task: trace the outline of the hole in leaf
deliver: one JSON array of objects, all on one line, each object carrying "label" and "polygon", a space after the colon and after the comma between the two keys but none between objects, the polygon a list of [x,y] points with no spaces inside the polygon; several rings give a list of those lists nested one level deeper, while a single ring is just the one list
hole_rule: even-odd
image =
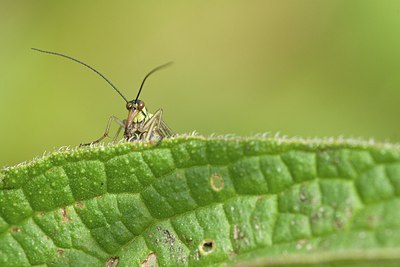
[{"label": "hole in leaf", "polygon": [[142,267],[153,267],[158,266],[157,257],[155,253],[153,252],[151,252],[142,263],[141,266]]},{"label": "hole in leaf", "polygon": [[118,256],[114,256],[112,257],[106,262],[105,267],[116,267],[118,265],[119,261],[119,257]]},{"label": "hole in leaf", "polygon": [[83,202],[79,201],[77,203],[76,201],[75,207],[80,208],[78,209],[83,209],[85,206]]},{"label": "hole in leaf", "polygon": [[215,242],[212,240],[204,240],[199,247],[200,253],[203,255],[207,255],[213,252],[215,248]]},{"label": "hole in leaf", "polygon": [[64,254],[64,250],[62,249],[57,249],[57,256],[62,257]]},{"label": "hole in leaf", "polygon": [[62,222],[65,223],[70,221],[70,218],[68,217],[68,213],[66,208],[64,206],[62,209],[61,207]]},{"label": "hole in leaf", "polygon": [[17,227],[18,226],[14,226],[12,227],[11,227],[10,231],[13,233],[20,233],[21,232],[21,228]]},{"label": "hole in leaf", "polygon": [[210,180],[210,184],[212,189],[217,192],[223,189],[224,185],[224,181],[221,175],[217,173],[216,173],[212,175],[211,174]]}]

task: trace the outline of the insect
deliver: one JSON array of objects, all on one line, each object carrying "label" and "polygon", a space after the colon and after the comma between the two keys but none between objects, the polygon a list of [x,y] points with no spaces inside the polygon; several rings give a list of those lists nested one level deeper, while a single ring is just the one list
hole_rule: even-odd
[{"label": "insect", "polygon": [[159,70],[172,64],[172,62],[167,63],[159,66],[150,71],[144,78],[142,82],[136,97],[134,100],[129,101],[111,81],[98,71],[89,65],[81,61],[66,55],[60,53],[42,50],[35,48],[31,48],[34,50],[40,52],[58,56],[66,58],[76,62],[90,69],[100,76],[123,98],[126,103],[126,108],[128,111],[127,119],[122,121],[115,116],[111,116],[108,121],[104,134],[99,138],[92,142],[79,145],[81,146],[85,146],[98,143],[108,136],[109,138],[109,133],[112,122],[116,122],[119,126],[113,141],[116,141],[122,129],[124,129],[124,139],[127,141],[140,141],[161,140],[164,138],[173,136],[173,132],[163,120],[162,118],[163,114],[163,110],[160,108],[153,114],[147,110],[143,101],[139,99],[144,84],[146,80],[150,75]]}]

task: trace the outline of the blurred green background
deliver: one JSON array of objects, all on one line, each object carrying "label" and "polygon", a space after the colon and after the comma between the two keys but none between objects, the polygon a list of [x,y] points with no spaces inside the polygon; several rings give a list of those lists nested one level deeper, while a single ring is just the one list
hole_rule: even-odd
[{"label": "blurred green background", "polygon": [[129,99],[134,98],[143,76],[155,66],[173,60],[174,66],[157,73],[149,79],[141,96],[151,111],[163,107],[165,120],[176,133],[185,133],[195,130],[204,135],[232,133],[246,135],[264,132],[279,132],[292,136],[312,137],[317,136],[373,137],[381,141],[399,142],[400,138],[400,1],[351,0],[323,1],[318,0],[226,1],[40,1],[1,1],[0,6],[0,149],[0,166],[15,164],[59,147],[92,141],[102,135],[109,116],[115,115],[123,119],[127,114],[123,100],[107,84],[91,71],[77,64],[58,57],[38,53],[29,49],[33,47],[65,53],[89,63],[111,79]]}]

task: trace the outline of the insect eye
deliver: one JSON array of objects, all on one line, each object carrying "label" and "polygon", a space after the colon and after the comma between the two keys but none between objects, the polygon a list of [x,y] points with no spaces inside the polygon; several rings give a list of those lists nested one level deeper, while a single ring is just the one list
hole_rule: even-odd
[{"label": "insect eye", "polygon": [[132,103],[128,102],[126,105],[126,107],[128,110],[132,109]]},{"label": "insect eye", "polygon": [[138,101],[137,105],[137,109],[140,111],[144,109],[145,105],[143,101]]}]

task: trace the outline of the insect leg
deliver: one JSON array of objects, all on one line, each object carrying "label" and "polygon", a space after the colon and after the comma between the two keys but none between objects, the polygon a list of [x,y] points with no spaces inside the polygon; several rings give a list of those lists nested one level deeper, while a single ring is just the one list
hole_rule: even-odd
[{"label": "insect leg", "polygon": [[123,120],[122,122],[124,126],[120,125],[114,137],[112,142],[116,142],[117,139],[122,129],[124,129],[125,124],[126,120]]},{"label": "insect leg", "polygon": [[[160,109],[155,112],[150,120],[146,122],[146,123],[143,128],[144,133],[143,135],[143,139],[145,139],[145,141],[149,141],[150,140],[154,130],[155,130],[159,129],[157,128],[159,124],[160,120],[162,120],[163,109]],[[155,127],[157,123],[157,127],[155,129]]]},{"label": "insect leg", "polygon": [[158,109],[154,114],[152,118],[148,121],[146,123],[143,128],[144,133],[143,136],[146,141],[150,140],[154,132],[156,132],[160,137],[162,139],[166,137],[172,136],[172,132],[162,119],[163,111],[162,109]]},{"label": "insect leg", "polygon": [[[108,137],[109,129],[110,131],[111,124],[113,121],[119,124],[120,128],[123,127],[125,127],[124,123],[121,120],[114,116],[111,116],[108,121],[105,132],[104,132],[103,136],[102,136],[96,140],[90,143],[80,144],[80,148],[82,146],[87,146],[93,144],[99,143],[101,141],[106,137]],[[117,133],[119,134],[120,129],[119,129]],[[114,138],[116,138],[115,136]]]},{"label": "insect leg", "polygon": [[173,131],[172,131],[166,123],[162,120],[161,119],[160,130],[162,130],[164,133],[164,135],[170,137],[174,135]]}]

